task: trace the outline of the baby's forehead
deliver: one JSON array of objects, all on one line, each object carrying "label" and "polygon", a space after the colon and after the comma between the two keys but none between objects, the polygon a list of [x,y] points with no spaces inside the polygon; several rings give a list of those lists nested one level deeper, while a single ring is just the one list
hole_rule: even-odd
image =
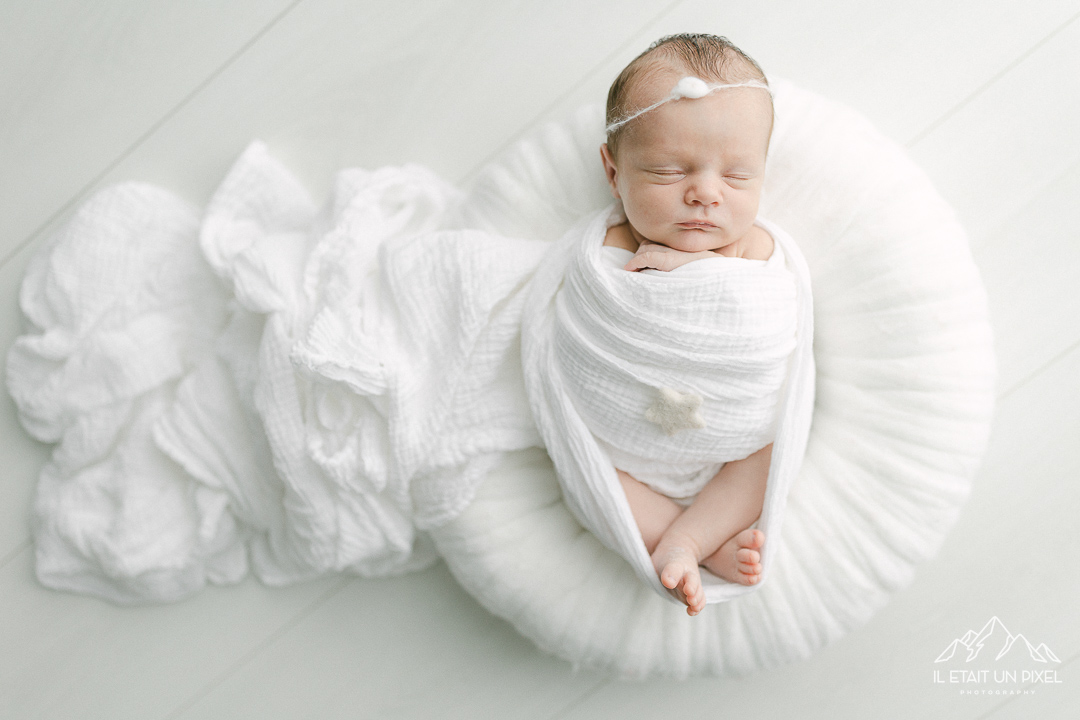
[{"label": "baby's forehead", "polygon": [[[698,111],[697,116],[705,112],[717,122],[742,126],[760,125],[771,127],[772,113],[771,99],[768,93],[755,88],[734,88],[712,93],[700,98],[689,98],[671,101],[641,115],[633,121],[628,129],[632,130],[653,125],[663,116],[665,126],[678,125],[683,118],[689,121],[689,116],[679,110],[684,103],[689,103]],[[647,102],[646,107],[668,97],[676,83],[685,76],[676,72],[654,80],[644,96]]]},{"label": "baby's forehead", "polygon": [[715,93],[699,99],[678,100],[638,117],[628,126],[621,145],[635,152],[643,152],[651,155],[676,156],[721,153],[726,157],[740,161],[763,157],[767,154],[771,128],[771,108],[767,94],[755,89],[740,88],[720,94]]},{"label": "baby's forehead", "polygon": [[[643,66],[639,72],[633,75],[631,81],[627,83],[624,96],[624,115],[631,115],[643,108],[648,108],[668,98],[681,80],[688,77],[698,77],[695,73],[681,63],[668,59],[658,59]],[[731,67],[737,63],[733,62],[725,66],[725,72],[721,73],[718,68],[716,73],[701,75],[700,79],[706,83],[731,84],[750,82],[760,82],[760,74],[753,71],[751,67]],[[745,106],[758,105],[768,114],[771,126],[772,107],[771,96],[756,91],[748,93],[740,92],[731,97],[738,98]]]},{"label": "baby's forehead", "polygon": [[679,80],[684,77],[692,74],[687,69],[680,67],[670,61],[656,60],[646,62],[639,73],[635,74],[627,85],[625,95],[628,106],[641,108],[649,106],[667,97]]}]

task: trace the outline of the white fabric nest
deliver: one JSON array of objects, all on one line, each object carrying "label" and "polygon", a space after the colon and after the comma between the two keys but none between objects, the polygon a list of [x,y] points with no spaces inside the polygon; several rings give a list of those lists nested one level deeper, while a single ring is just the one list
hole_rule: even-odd
[{"label": "white fabric nest", "polygon": [[[954,213],[904,151],[853,110],[783,81],[776,81],[776,116],[761,213],[797,239],[810,267],[815,305],[816,405],[804,466],[790,495],[772,577],[759,591],[707,609],[695,619],[649,590],[622,560],[581,529],[561,501],[556,479],[542,452],[527,451],[493,471],[465,513],[433,534],[437,547],[460,583],[483,604],[543,648],[576,663],[633,677],[743,674],[801,659],[863,624],[913,577],[916,566],[936,553],[966,499],[988,439],[994,399],[995,366],[985,293],[963,231]],[[549,126],[485,170],[467,200],[473,224],[511,234],[539,226],[553,236],[576,217],[608,200],[595,151],[601,115],[598,108],[563,126]],[[548,200],[535,209],[537,191]]]},{"label": "white fabric nest", "polygon": [[[231,172],[200,226],[195,210],[151,185],[128,184],[104,191],[86,204],[30,265],[20,300],[32,328],[8,353],[8,385],[28,432],[59,447],[41,474],[35,511],[38,577],[50,587],[93,593],[118,602],[167,601],[185,597],[209,582],[235,582],[251,569],[267,583],[287,583],[338,570],[377,575],[424,567],[439,553],[468,592],[543,648],[575,663],[633,677],[743,673],[804,657],[865,621],[935,552],[959,512],[986,444],[993,404],[994,366],[985,297],[964,236],[953,213],[902,151],[852,111],[779,81],[763,213],[797,240],[809,264],[815,302],[816,403],[805,461],[792,489],[769,580],[756,591],[693,617],[655,592],[572,518],[527,414],[508,329],[521,309],[520,286],[547,241],[610,202],[597,154],[604,122],[599,108],[586,108],[565,124],[547,126],[484,169],[464,196],[421,168],[344,171],[327,210],[320,215],[295,180],[254,145]],[[457,226],[523,239],[503,248],[506,287],[475,288],[469,326],[446,302],[443,317],[422,317],[425,336],[394,341],[456,347],[447,329],[468,326],[493,386],[455,386],[454,393],[496,387],[483,414],[430,415],[457,407],[439,385],[388,388],[378,352],[362,343],[377,300],[365,295],[382,232],[405,238]],[[394,427],[394,418],[422,412],[458,430],[499,419],[499,431],[463,457],[452,443],[429,448],[416,427]],[[422,381],[444,356],[422,352],[406,361]],[[484,270],[465,249],[456,250],[448,272]],[[493,235],[471,232],[453,234],[446,246],[490,242]],[[384,272],[378,283],[391,291],[412,278]],[[401,267],[410,267],[409,243],[398,243]]]}]

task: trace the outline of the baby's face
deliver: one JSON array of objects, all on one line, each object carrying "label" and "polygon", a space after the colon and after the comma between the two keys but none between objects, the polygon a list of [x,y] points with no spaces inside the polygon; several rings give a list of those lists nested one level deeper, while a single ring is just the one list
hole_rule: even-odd
[{"label": "baby's face", "polygon": [[[771,123],[771,107],[766,91],[756,88],[720,89],[702,98],[672,101],[631,121],[634,126],[620,141],[617,161],[612,159],[606,145],[602,146],[602,156],[614,196],[621,200],[632,231],[639,243],[645,239],[687,252],[718,249],[741,239],[751,228],[758,211]],[[664,98],[684,73],[662,72],[635,96],[642,107]]]}]

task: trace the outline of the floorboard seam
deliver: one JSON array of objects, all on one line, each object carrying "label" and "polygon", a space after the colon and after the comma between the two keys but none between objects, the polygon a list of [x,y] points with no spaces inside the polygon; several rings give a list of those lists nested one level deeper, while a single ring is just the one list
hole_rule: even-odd
[{"label": "floorboard seam", "polygon": [[[993,708],[974,720],[989,720],[997,713],[1006,706],[1014,702],[1022,696],[1014,695],[1004,700]],[[1057,667],[1059,671],[1074,662],[1080,655],[1076,654]],[[1036,684],[1030,683],[1022,688],[1026,689]]]},{"label": "floorboard seam", "polygon": [[289,619],[232,664],[216,677],[201,688],[166,716],[163,720],[174,720],[180,717],[262,653],[331,599],[358,579],[346,576]]},{"label": "floorboard seam", "polygon": [[568,713],[576,707],[582,702],[593,696],[601,690],[607,687],[613,680],[604,678],[597,682],[594,686],[577,696],[552,715],[548,716],[547,720],[561,720],[566,717]]},{"label": "floorboard seam", "polygon": [[29,548],[31,544],[31,540],[26,538],[10,552],[7,555],[0,558],[0,571],[23,552]]},{"label": "floorboard seam", "polygon": [[1008,397],[1032,381],[1049,368],[1076,350],[1080,345],[1080,339],[1055,355],[1036,369],[1025,376],[999,395],[998,402],[1004,401]]},{"label": "floorboard seam", "polygon": [[906,148],[911,149],[922,140],[1005,76],[1021,64],[1069,26],[1080,19],[1080,12],[1078,12],[1037,42],[988,80],[955,105],[913,138],[904,144]]},{"label": "floorboard seam", "polygon": [[538,120],[547,116],[552,110],[586,83],[602,68],[633,42],[649,27],[671,12],[686,0],[673,0],[637,30],[629,35],[627,40],[615,48],[594,65],[566,90],[555,98],[518,131],[502,144],[467,171],[461,178],[460,185],[467,185],[479,171],[508,148],[518,141],[537,125]]},{"label": "floorboard seam", "polygon": [[72,197],[40,224],[23,240],[9,250],[0,261],[0,269],[55,221],[84,199],[97,184],[117,167],[201,92],[231,66],[262,38],[286,16],[300,4],[303,0],[295,0],[245,43],[176,104],[101,171],[76,192]]},{"label": "floorboard seam", "polygon": [[[1080,151],[1076,157],[1069,161],[1064,170],[1054,175],[1031,192],[1027,200],[1017,207],[1014,213],[1007,218],[1000,225],[1010,222],[1016,217],[1028,211],[1041,200],[1042,196],[1058,187],[1066,177],[1080,170]],[[987,233],[969,235],[969,240],[974,251],[979,251],[982,247],[992,245],[991,240],[996,237],[996,233]]]}]

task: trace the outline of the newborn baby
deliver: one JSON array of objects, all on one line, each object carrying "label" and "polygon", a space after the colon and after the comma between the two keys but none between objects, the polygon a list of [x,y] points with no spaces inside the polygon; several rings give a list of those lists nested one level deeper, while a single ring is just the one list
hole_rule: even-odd
[{"label": "newborn baby", "polygon": [[[756,221],[773,118],[772,103],[765,76],[755,62],[723,38],[705,35],[683,35],[661,39],[625,68],[608,92],[608,142],[601,147],[602,160],[612,192],[621,201],[627,222],[609,227],[604,242],[605,250],[620,249],[629,257],[622,271],[673,271],[689,263],[724,257],[726,262],[775,261],[773,237]],[[686,506],[615,465],[643,540],[664,587],[675,590],[693,616],[706,604],[698,565],[731,582],[755,585],[762,570],[759,551],[768,539],[752,526],[761,514],[772,446],[771,442],[741,460],[726,462]]]}]

